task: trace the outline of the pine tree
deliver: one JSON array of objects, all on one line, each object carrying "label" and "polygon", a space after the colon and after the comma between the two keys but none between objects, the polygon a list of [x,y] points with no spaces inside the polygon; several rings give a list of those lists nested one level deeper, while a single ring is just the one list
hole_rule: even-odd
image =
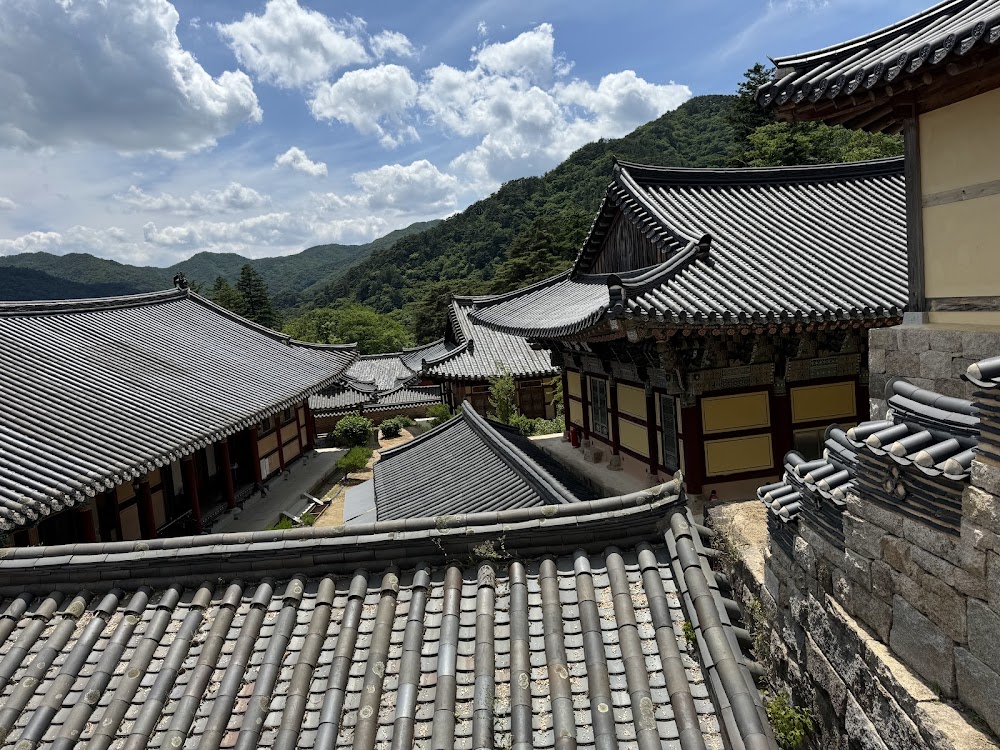
[{"label": "pine tree", "polygon": [[224,277],[218,276],[213,285],[210,296],[215,303],[237,314],[244,315],[244,306],[242,296],[228,282]]},{"label": "pine tree", "polygon": [[280,322],[270,297],[267,285],[263,278],[249,263],[242,267],[235,289],[242,299],[243,308],[241,314],[245,317],[261,325],[271,328],[276,328]]},{"label": "pine tree", "polygon": [[758,63],[745,72],[744,79],[738,86],[737,97],[731,109],[725,116],[732,128],[738,150],[743,150],[748,136],[760,127],[775,122],[775,116],[771,110],[766,110],[759,105],[756,96],[759,88],[772,80],[774,70]]}]

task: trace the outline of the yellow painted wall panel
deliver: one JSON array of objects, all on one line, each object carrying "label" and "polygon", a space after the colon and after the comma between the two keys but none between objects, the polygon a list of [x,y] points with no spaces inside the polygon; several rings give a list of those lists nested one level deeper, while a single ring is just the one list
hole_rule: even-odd
[{"label": "yellow painted wall panel", "polygon": [[116,497],[119,504],[133,498],[135,494],[130,481],[119,485],[115,489]]},{"label": "yellow painted wall panel", "polygon": [[567,371],[567,383],[570,395],[582,397],[580,373],[573,371]]},{"label": "yellow painted wall panel", "polygon": [[644,457],[648,457],[648,437],[645,427],[625,420],[619,420],[619,440],[622,446]]},{"label": "yellow painted wall panel", "polygon": [[570,421],[576,425],[582,426],[583,422],[583,416],[582,405],[580,402],[573,400],[568,400],[569,406]]},{"label": "yellow painted wall panel", "polygon": [[300,455],[300,449],[297,440],[294,440],[283,447],[283,456],[286,464]]},{"label": "yellow painted wall panel", "polygon": [[298,426],[293,422],[283,427],[281,431],[282,442],[283,444],[296,439],[296,434],[298,430]]},{"label": "yellow painted wall panel", "polygon": [[149,482],[151,486],[155,486],[161,482],[161,473],[159,467],[148,473],[145,478]]},{"label": "yellow painted wall panel", "polygon": [[976,325],[981,326],[1000,327],[1000,312],[930,312],[928,321],[933,324],[940,324],[954,326]]},{"label": "yellow painted wall panel", "polygon": [[767,392],[752,393],[703,398],[701,402],[703,429],[704,434],[710,434],[770,426],[769,401]]},{"label": "yellow painted wall panel", "polygon": [[133,506],[120,510],[120,522],[124,541],[136,540],[142,537],[139,518],[138,505]]},{"label": "yellow painted wall panel", "polygon": [[1000,149],[996,148],[997,124],[1000,120],[1000,88],[921,115],[919,120],[922,191],[926,195],[1000,179]]},{"label": "yellow painted wall panel", "polygon": [[856,417],[855,387],[853,381],[829,384],[791,388],[791,396],[792,422],[804,422],[836,419],[843,417]]},{"label": "yellow painted wall panel", "polygon": [[619,385],[617,389],[618,393],[618,408],[620,412],[645,420],[646,416],[646,400],[644,390],[633,386]]},{"label": "yellow painted wall panel", "polygon": [[717,476],[768,469],[773,466],[773,453],[770,433],[750,436],[706,441],[704,445],[707,476]]},{"label": "yellow painted wall panel", "polygon": [[259,456],[263,457],[276,450],[277,446],[276,433],[272,432],[272,433],[258,440],[258,444]]},{"label": "yellow painted wall panel", "polygon": [[926,297],[930,297],[997,296],[1000,276],[1000,254],[997,250],[997,237],[1000,226],[1000,194],[970,200],[925,207],[923,213]]}]

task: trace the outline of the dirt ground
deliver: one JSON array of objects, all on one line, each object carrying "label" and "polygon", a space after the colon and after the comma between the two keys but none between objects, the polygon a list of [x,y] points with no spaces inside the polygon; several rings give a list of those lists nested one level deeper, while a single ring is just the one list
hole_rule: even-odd
[{"label": "dirt ground", "polygon": [[729,537],[740,555],[756,578],[763,581],[764,569],[764,554],[768,546],[767,510],[763,503],[758,500],[747,500],[722,503],[708,507],[707,512],[712,518],[714,526]]},{"label": "dirt ground", "polygon": [[318,527],[330,527],[337,526],[343,523],[344,501],[346,490],[351,487],[373,478],[373,466],[379,460],[381,451],[389,450],[412,440],[414,436],[410,431],[404,428],[399,438],[387,439],[379,439],[379,449],[373,451],[373,455],[364,471],[350,474],[345,477],[337,477],[324,487],[322,498],[330,502],[314,524]]}]

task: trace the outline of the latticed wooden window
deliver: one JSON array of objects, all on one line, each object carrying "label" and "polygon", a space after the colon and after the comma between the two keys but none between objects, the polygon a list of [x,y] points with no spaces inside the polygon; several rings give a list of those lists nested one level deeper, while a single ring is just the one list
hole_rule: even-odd
[{"label": "latticed wooden window", "polygon": [[662,458],[663,464],[668,470],[675,471],[679,468],[679,457],[676,421],[675,400],[672,395],[659,395],[660,405],[662,452]]},{"label": "latticed wooden window", "polygon": [[591,404],[592,431],[606,438],[609,434],[608,421],[608,407],[607,384],[605,380],[597,378],[589,377],[589,384]]}]

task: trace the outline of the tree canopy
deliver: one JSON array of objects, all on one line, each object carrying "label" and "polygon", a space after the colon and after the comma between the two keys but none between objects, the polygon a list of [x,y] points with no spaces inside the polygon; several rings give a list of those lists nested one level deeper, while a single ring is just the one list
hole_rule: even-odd
[{"label": "tree canopy", "polygon": [[283,331],[298,340],[329,344],[357,343],[360,354],[370,354],[397,351],[411,344],[412,340],[406,328],[396,319],[356,303],[345,303],[337,306],[312,310],[286,324]]}]

